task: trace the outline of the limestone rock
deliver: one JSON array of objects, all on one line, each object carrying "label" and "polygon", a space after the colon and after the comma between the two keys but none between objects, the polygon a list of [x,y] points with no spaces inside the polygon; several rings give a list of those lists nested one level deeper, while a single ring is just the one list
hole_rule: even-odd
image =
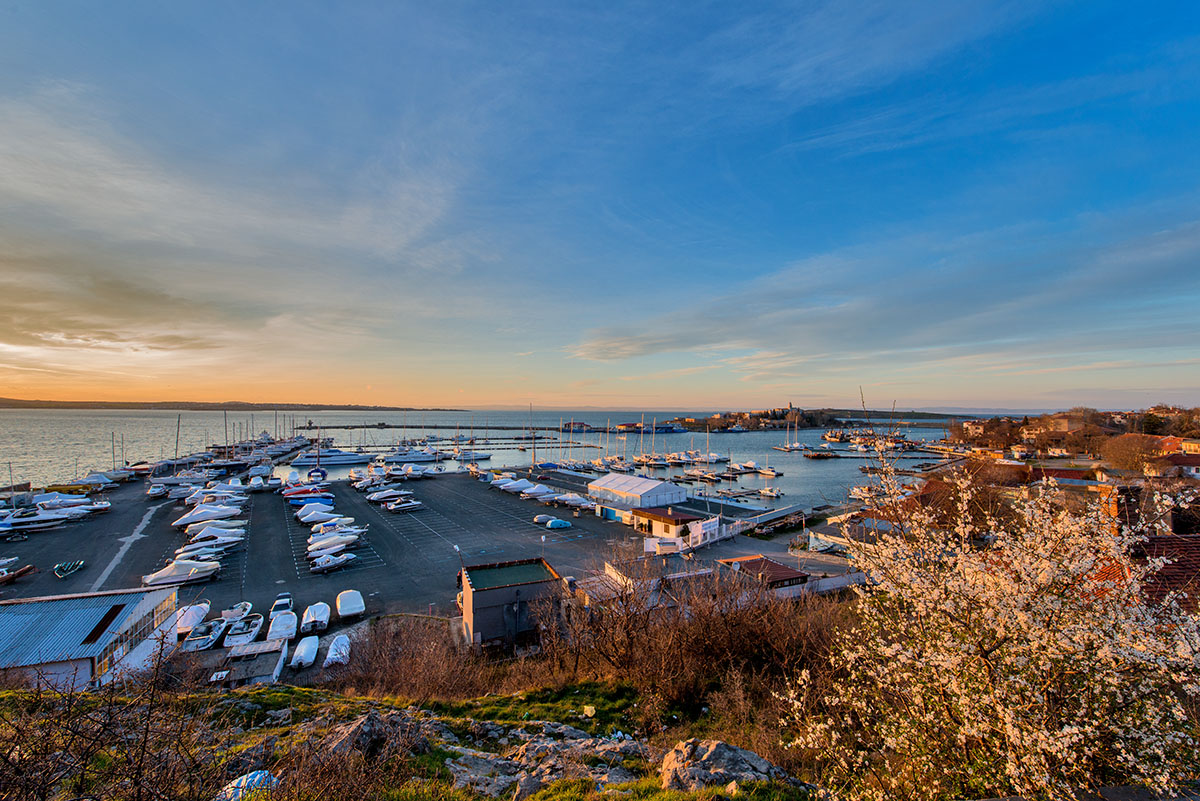
[{"label": "limestone rock", "polygon": [[662,788],[669,790],[695,791],[713,785],[725,785],[761,781],[792,781],[786,772],[756,754],[721,741],[691,739],[679,743],[664,757],[661,768]]},{"label": "limestone rock", "polygon": [[382,716],[375,708],[352,721],[336,726],[326,738],[323,751],[330,756],[342,756],[356,750],[368,758],[387,752],[392,753],[401,751],[422,753],[429,750],[428,740],[422,735],[420,725],[403,712],[392,712]]}]

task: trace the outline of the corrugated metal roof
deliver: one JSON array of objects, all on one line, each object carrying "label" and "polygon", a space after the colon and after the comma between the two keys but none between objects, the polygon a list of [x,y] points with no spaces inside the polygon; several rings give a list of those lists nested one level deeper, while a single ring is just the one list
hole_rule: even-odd
[{"label": "corrugated metal roof", "polygon": [[[137,609],[149,611],[175,592],[175,588],[142,589],[0,601],[0,667],[17,667],[49,662],[97,657],[111,641],[112,636],[127,627]],[[106,616],[111,618],[100,632],[93,632]]]},{"label": "corrugated metal roof", "polygon": [[615,493],[633,495],[645,495],[664,490],[674,493],[678,493],[678,488],[674,485],[658,480],[620,473],[611,473],[589,483],[588,488],[589,492],[600,489]]}]

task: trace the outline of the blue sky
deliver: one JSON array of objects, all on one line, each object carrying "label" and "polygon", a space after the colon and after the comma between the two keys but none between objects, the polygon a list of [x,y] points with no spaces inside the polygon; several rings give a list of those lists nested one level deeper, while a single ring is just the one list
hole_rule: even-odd
[{"label": "blue sky", "polygon": [[1200,12],[1193,4],[1029,3],[560,4],[366,3],[16,3],[0,14],[0,394],[24,397],[226,399],[485,406],[534,402],[544,406],[695,407],[857,404],[860,388],[869,405],[998,407],[1143,406],[1160,401],[1200,404]]}]

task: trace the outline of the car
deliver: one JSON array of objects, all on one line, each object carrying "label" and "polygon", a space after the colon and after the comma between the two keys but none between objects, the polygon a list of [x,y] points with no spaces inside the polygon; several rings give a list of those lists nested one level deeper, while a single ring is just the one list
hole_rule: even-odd
[{"label": "car", "polygon": [[289,591],[278,594],[270,609],[268,621],[273,621],[277,615],[283,612],[289,612],[293,611],[294,604],[293,597]]},{"label": "car", "polygon": [[537,476],[533,479],[537,481],[543,481],[550,480],[553,478],[547,474],[542,474]]}]

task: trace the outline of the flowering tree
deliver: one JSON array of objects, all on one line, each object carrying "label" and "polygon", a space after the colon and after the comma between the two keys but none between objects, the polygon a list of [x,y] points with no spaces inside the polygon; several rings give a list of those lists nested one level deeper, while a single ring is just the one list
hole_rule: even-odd
[{"label": "flowering tree", "polygon": [[1083,513],[1066,512],[1053,483],[1018,499],[1002,518],[980,505],[978,484],[964,474],[949,482],[951,515],[924,507],[903,495],[893,475],[883,476],[888,499],[883,514],[895,522],[891,531],[880,531],[874,542],[852,545],[853,559],[872,582],[861,591],[858,622],[844,633],[832,659],[836,679],[819,688],[803,673],[789,692],[789,744],[808,750],[820,783],[838,797],[879,799],[984,797],[1015,793],[1030,798],[1071,798],[1079,791],[1110,783],[1139,783],[1163,790],[1190,776],[1200,750],[1187,705],[1200,691],[1200,638],[1196,621],[1178,592],[1149,603],[1144,588],[1166,560],[1145,557],[1141,544],[1171,500],[1156,496],[1140,527],[1120,527],[1110,505],[1093,504]]}]

